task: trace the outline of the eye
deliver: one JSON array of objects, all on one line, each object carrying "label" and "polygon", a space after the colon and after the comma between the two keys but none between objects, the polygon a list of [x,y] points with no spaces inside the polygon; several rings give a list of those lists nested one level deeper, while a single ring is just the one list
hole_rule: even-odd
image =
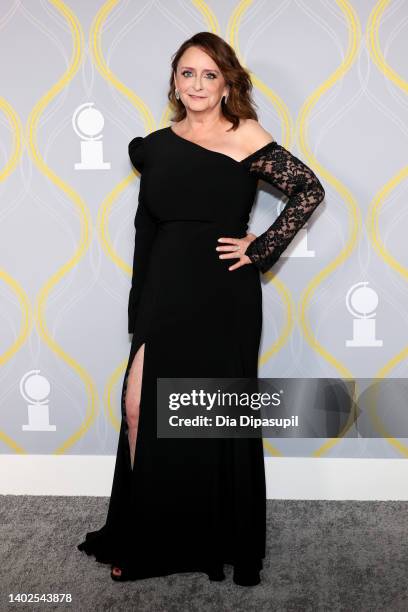
[{"label": "eye", "polygon": [[[205,74],[207,75],[205,76],[210,77],[210,81],[218,77],[217,76],[215,73],[211,72]],[[182,76],[186,77],[186,75],[191,75],[192,73],[192,71],[188,70],[183,70],[181,74],[182,74]]]}]

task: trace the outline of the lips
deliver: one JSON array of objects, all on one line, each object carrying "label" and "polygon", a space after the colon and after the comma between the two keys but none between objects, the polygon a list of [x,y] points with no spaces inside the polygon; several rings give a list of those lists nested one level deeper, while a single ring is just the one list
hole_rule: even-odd
[{"label": "lips", "polygon": [[197,96],[190,94],[189,93],[190,97],[192,97],[196,99],[204,99],[204,97],[202,96]]}]

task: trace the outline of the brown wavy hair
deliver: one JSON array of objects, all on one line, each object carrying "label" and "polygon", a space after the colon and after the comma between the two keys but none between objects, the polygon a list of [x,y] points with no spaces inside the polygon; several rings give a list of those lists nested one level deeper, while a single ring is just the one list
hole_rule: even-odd
[{"label": "brown wavy hair", "polygon": [[210,32],[204,31],[195,34],[183,43],[172,57],[172,73],[170,79],[170,87],[167,96],[174,113],[170,120],[178,122],[186,117],[186,110],[184,104],[175,95],[174,75],[177,71],[177,67],[181,57],[186,50],[193,46],[198,47],[210,56],[220,69],[226,82],[229,86],[229,92],[226,104],[223,96],[221,103],[221,110],[225,118],[232,122],[232,131],[238,128],[240,119],[259,119],[255,110],[256,105],[251,96],[253,86],[249,72],[240,63],[232,47],[219,36]]}]

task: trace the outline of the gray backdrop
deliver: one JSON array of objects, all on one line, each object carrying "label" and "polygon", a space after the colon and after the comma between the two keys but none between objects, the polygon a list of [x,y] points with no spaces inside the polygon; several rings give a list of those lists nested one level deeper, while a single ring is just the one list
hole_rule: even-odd
[{"label": "gray backdrop", "polygon": [[[0,1],[1,158],[2,177],[1,238],[1,453],[6,454],[115,454],[120,421],[120,392],[129,349],[127,310],[139,178],[131,168],[126,145],[132,138],[168,125],[170,114],[166,99],[171,57],[180,44],[197,31],[208,30],[221,34],[235,49],[242,63],[251,71],[260,122],[275,138],[314,169],[325,187],[326,199],[272,271],[263,276],[264,321],[259,373],[261,377],[406,377],[408,337],[406,158],[407,145],[408,75],[407,2],[290,1],[218,2],[161,1]],[[265,439],[265,455],[345,457],[406,457],[407,439],[313,440]],[[283,203],[261,182],[249,229],[258,234],[271,224]]]}]

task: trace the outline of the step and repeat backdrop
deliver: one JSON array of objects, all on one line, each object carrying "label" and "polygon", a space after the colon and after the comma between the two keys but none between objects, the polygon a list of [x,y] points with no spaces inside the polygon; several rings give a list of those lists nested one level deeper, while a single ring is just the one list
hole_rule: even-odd
[{"label": "step and repeat backdrop", "polygon": [[[264,327],[259,356],[259,378],[353,381],[353,403],[366,419],[363,428],[356,417],[349,435],[325,438],[309,429],[302,437],[264,437],[265,456],[405,458],[408,452],[408,434],[401,418],[397,428],[387,421],[387,407],[403,406],[407,394],[408,322],[407,176],[408,88],[407,2],[398,1],[266,0],[243,1],[221,0],[207,2],[42,0],[39,2],[0,2],[1,162],[1,338],[0,449],[3,455],[115,455],[120,425],[120,396],[131,340],[126,326],[140,176],[132,167],[128,155],[128,141],[169,125],[172,114],[166,97],[171,73],[170,60],[181,43],[197,31],[211,31],[223,37],[235,50],[241,63],[250,71],[260,123],[282,144],[314,170],[325,187],[326,198],[273,268],[262,277]],[[248,229],[257,235],[269,227],[287,201],[261,181]],[[381,393],[366,394],[382,378]],[[304,411],[311,394],[305,392]]]}]

